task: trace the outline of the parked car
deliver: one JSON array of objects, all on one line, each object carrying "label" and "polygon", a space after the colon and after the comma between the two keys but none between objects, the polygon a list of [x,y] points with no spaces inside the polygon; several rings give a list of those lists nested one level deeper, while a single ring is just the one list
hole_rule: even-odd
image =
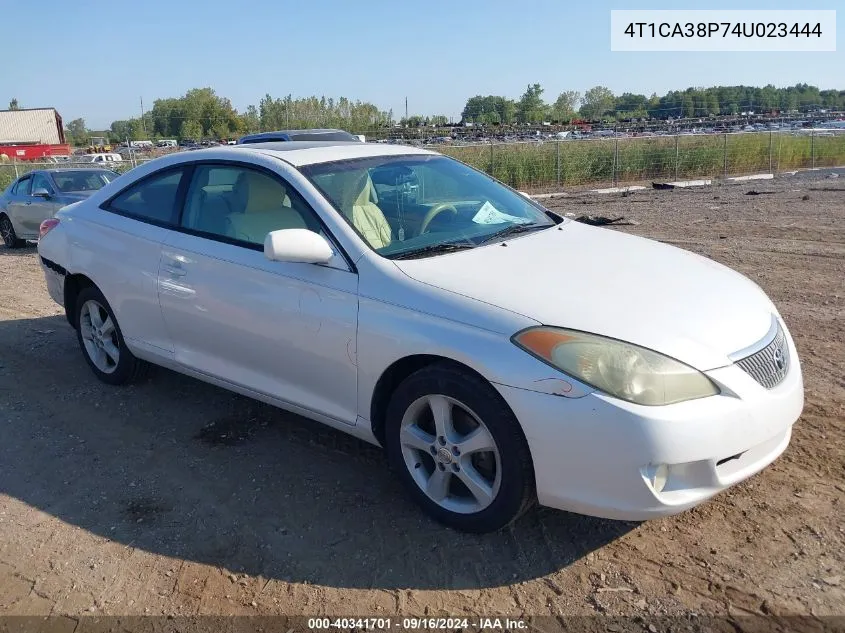
[{"label": "parked car", "polygon": [[563,218],[481,172],[435,152],[406,146],[356,143],[280,142],[173,153],[140,166],[42,223],[38,249],[51,298],[63,306],[91,372],[109,385],[130,382],[151,362],[301,414],[385,448],[388,460],[414,499],[436,519],[462,530],[485,532],[506,526],[534,503],[608,518],[640,520],[682,512],[763,469],[784,451],[803,406],[802,375],[794,343],[776,307],[754,282],[712,260],[665,244]]},{"label": "parked car", "polygon": [[61,207],[84,199],[118,176],[115,172],[101,169],[83,169],[61,168],[32,171],[14,180],[0,196],[0,234],[7,248],[16,248],[24,246],[26,241],[37,239],[41,222],[48,218],[52,218]]},{"label": "parked car", "polygon": [[114,152],[120,155],[123,160],[125,157],[140,156],[144,155],[143,149],[129,146],[120,146]]},{"label": "parked car", "polygon": [[72,158],[68,155],[52,155],[50,156],[46,156],[41,159],[40,158],[40,162],[54,164],[63,164],[69,162]]},{"label": "parked car", "polygon": [[[123,162],[123,156],[119,153],[108,152],[110,153],[83,154],[83,155],[74,156],[71,162],[74,163],[90,163],[104,166],[108,164]],[[133,151],[138,152],[139,148],[129,148]]]},{"label": "parked car", "polygon": [[302,129],[300,130],[282,130],[270,132],[253,134],[242,137],[238,139],[237,144],[244,144],[273,142],[308,141],[331,141],[364,142],[365,138],[363,135],[354,135],[348,132],[337,129]]}]

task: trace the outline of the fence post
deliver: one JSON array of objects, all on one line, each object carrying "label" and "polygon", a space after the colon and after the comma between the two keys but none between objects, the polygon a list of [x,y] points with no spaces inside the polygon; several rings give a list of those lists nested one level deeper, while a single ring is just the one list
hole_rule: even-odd
[{"label": "fence post", "polygon": [[816,164],[815,155],[815,140],[814,127],[811,130],[811,152],[812,164],[812,168],[815,169],[815,162]]},{"label": "fence post", "polygon": [[16,157],[13,161],[15,172],[15,178],[17,179],[19,176],[17,160]]},{"label": "fence post", "polygon": [[769,171],[772,172],[773,158],[773,132],[770,128],[769,151]]},{"label": "fence post", "polygon": [[677,133],[675,136],[675,148],[676,152],[675,161],[675,180],[678,181],[679,171],[679,136]]},{"label": "fence post", "polygon": [[617,177],[618,161],[618,145],[619,141],[618,130],[618,124],[614,125],[614,130],[615,146],[614,150],[613,173],[613,186],[616,187],[618,181]]},{"label": "fence post", "polygon": [[728,139],[728,135],[726,132],[724,135],[724,178],[727,179],[728,167],[728,158],[727,149]]},{"label": "fence post", "polygon": [[556,183],[559,188],[561,184],[561,170],[560,151],[560,147],[561,141],[556,141]]},{"label": "fence post", "polygon": [[494,144],[492,139],[491,137],[490,146],[490,168],[489,173],[492,177],[493,176],[494,164]]}]

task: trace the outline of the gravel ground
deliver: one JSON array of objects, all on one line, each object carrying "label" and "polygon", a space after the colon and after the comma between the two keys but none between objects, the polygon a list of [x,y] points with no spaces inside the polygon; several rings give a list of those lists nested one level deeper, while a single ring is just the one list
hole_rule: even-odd
[{"label": "gravel ground", "polygon": [[604,521],[543,509],[531,512],[509,531],[480,537],[454,533],[428,520],[410,503],[376,449],[321,426],[162,369],[137,387],[113,388],[98,383],[83,362],[73,332],[47,296],[34,248],[0,254],[0,614],[77,615],[83,614],[586,615],[601,613],[656,618],[664,615],[845,614],[845,528],[842,521],[845,490],[845,179],[826,172],[725,186],[607,195],[572,194],[543,201],[564,213],[624,216],[637,224],[618,228],[699,252],[749,275],[774,298],[795,337],[805,373],[806,405],[787,453],[766,471],[703,506],[676,517],[641,524]]}]

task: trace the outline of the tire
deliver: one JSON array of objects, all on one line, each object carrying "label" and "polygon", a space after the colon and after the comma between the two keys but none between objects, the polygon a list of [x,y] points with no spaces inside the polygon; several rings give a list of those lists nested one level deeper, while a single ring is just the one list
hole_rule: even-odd
[{"label": "tire", "polygon": [[[388,460],[418,504],[431,516],[445,525],[466,532],[480,533],[493,532],[513,523],[534,504],[536,497],[532,462],[528,446],[519,423],[499,393],[481,377],[445,362],[421,369],[404,380],[392,395],[386,414],[385,442]],[[450,421],[438,426],[437,418]]]},{"label": "tire", "polygon": [[18,238],[10,219],[3,213],[0,217],[0,234],[6,247],[10,249],[16,249],[24,247],[26,245],[26,241]]},{"label": "tire", "polygon": [[[77,295],[75,321],[78,341],[84,357],[97,378],[110,385],[124,385],[140,379],[147,373],[148,363],[135,357],[126,346],[119,326],[112,310],[105,298],[98,288],[91,286],[84,289]],[[95,322],[99,316],[99,325]]]}]

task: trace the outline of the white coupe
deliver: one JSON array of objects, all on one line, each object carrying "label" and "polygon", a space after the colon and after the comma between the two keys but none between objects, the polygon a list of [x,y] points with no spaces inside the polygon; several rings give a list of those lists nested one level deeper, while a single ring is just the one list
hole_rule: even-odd
[{"label": "white coupe", "polygon": [[89,367],[100,380],[116,385],[130,382],[151,362],[298,413],[384,447],[389,461],[416,501],[433,517],[458,529],[483,533],[508,525],[534,503],[601,517],[640,520],[682,512],[761,470],[784,452],[803,406],[802,377],[795,346],[775,306],[753,281],[709,259],[657,242],[567,220],[482,173],[438,153],[404,146],[334,142],[283,142],[171,154],[140,166],[43,223],[38,249],[51,297],[64,307]]}]

